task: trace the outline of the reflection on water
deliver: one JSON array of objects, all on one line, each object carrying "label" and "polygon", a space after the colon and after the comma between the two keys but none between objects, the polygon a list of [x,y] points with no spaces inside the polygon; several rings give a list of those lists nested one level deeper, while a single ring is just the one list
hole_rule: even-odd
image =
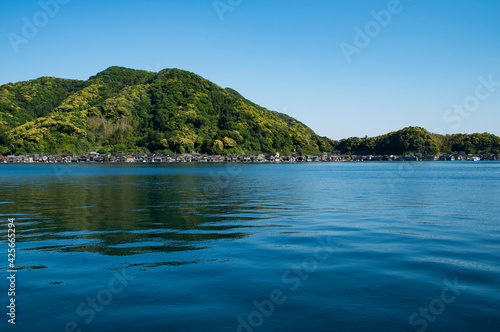
[{"label": "reflection on water", "polygon": [[[172,172],[167,168],[157,168],[155,174],[131,175],[135,168],[117,169],[117,174],[112,174],[110,169],[105,169],[107,174],[101,176],[98,172],[88,176],[85,168],[76,168],[71,177],[66,175],[62,181],[54,181],[53,177],[38,176],[36,167],[31,179],[22,182],[4,192],[13,203],[6,203],[5,216],[21,211],[24,215],[18,217],[18,228],[22,230],[23,242],[29,244],[26,249],[33,250],[75,252],[82,251],[95,252],[107,255],[130,255],[148,252],[170,252],[202,249],[207,241],[243,238],[246,234],[243,229],[251,227],[260,227],[264,205],[259,212],[252,210],[256,203],[246,200],[246,188],[239,177],[221,167],[222,171],[218,174],[212,169],[207,169],[203,172]],[[77,176],[83,169],[82,176]]]},{"label": "reflection on water", "polygon": [[[498,326],[498,293],[500,235],[498,198],[500,194],[500,163],[408,163],[380,163],[193,165],[0,165],[0,214],[2,228],[8,218],[16,217],[18,237],[19,301],[19,314],[25,330],[49,331],[64,330],[67,323],[75,321],[82,330],[103,331],[113,330],[236,331],[241,317],[245,319],[256,310],[255,301],[262,303],[274,289],[282,290],[288,299],[254,330],[321,331],[351,330],[391,331],[415,331],[419,328],[409,323],[409,316],[421,306],[427,306],[442,289],[443,281],[457,278],[468,289],[435,320],[429,323],[429,330],[459,330],[494,331]],[[90,322],[77,312],[78,305],[107,286],[114,272],[123,270],[136,279]],[[315,271],[290,277],[286,271],[296,271],[306,259],[313,257],[319,245],[330,254],[328,260],[316,261]]]}]

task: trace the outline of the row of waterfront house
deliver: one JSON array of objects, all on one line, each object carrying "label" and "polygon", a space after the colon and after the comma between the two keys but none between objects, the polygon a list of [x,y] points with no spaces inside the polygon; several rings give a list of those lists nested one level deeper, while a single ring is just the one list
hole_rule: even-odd
[{"label": "row of waterfront house", "polygon": [[131,155],[127,155],[121,152],[114,154],[108,154],[102,155],[96,152],[92,152],[86,155],[76,156],[71,154],[57,155],[45,155],[41,154],[0,156],[0,162],[5,163],[83,163],[87,162],[102,163],[116,162],[125,163],[147,163],[204,162],[208,163],[219,162],[337,162],[360,161],[419,161],[444,160],[451,161],[460,160],[464,161],[469,160],[500,160],[500,154],[481,154],[473,155],[462,152],[451,154],[445,154],[439,155],[432,154],[424,155],[419,153],[400,155],[346,155],[339,152],[328,153],[309,155],[293,154],[289,155],[281,155],[277,152],[272,154],[244,155],[231,154],[226,156],[218,155],[188,154],[173,155],[151,154],[140,153]]}]

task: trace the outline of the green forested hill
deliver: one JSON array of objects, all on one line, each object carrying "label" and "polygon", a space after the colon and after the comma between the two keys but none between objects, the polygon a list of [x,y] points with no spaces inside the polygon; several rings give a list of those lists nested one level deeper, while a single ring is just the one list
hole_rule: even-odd
[{"label": "green forested hill", "polygon": [[284,114],[268,110],[246,99],[237,92],[229,88],[224,89],[198,75],[178,69],[168,69],[155,73],[118,67],[112,67],[84,81],[45,77],[25,82],[12,83],[0,86],[0,154],[56,153],[70,152],[80,154],[94,150],[104,153],[121,151],[132,152],[181,153],[194,151],[211,154],[246,154],[279,152],[288,155],[294,148],[298,153],[309,154],[339,150],[345,154],[369,154],[378,155],[416,152],[425,153],[450,153],[455,151],[500,153],[500,138],[490,134],[460,134],[444,136],[430,133],[419,127],[409,127],[377,137],[353,138],[344,139],[339,142],[318,136],[307,126]]},{"label": "green forested hill", "polygon": [[485,153],[500,153],[500,137],[486,133],[442,135],[430,133],[426,130],[420,127],[407,127],[398,131],[379,136],[360,138],[354,137],[341,140],[336,147],[344,154],[381,155],[412,153],[432,154],[443,153],[450,153],[463,151],[469,154],[475,154],[481,151]]},{"label": "green forested hill", "polygon": [[88,83],[80,81],[60,79],[48,77],[43,77],[31,81],[7,84],[0,87],[0,124],[11,128],[35,119],[41,117],[48,115],[58,105],[71,94],[85,87]]},{"label": "green forested hill", "polygon": [[336,143],[326,138],[317,136],[310,128],[288,116],[268,110],[249,101],[232,89],[224,89],[192,73],[176,69],[168,69],[155,73],[116,67],[112,67],[84,81],[67,80],[52,78],[41,78],[36,80],[0,86],[0,153],[11,151],[15,153],[56,153],[67,152],[80,153],[96,150],[111,152],[121,150],[129,152],[142,151],[150,152],[177,153],[196,151],[213,154],[272,152],[290,153],[292,149],[305,153],[312,153],[333,150]]}]

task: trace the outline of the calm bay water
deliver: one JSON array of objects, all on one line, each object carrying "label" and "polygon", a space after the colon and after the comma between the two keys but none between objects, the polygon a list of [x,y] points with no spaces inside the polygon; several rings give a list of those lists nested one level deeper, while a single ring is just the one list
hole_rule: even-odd
[{"label": "calm bay water", "polygon": [[371,163],[347,163],[204,165],[195,164],[155,165],[0,165],[0,203],[2,274],[7,276],[7,218],[16,218],[17,253],[16,308],[16,326],[7,323],[8,283],[5,276],[0,284],[2,309],[0,330],[35,331],[438,331],[500,331],[500,162],[432,162],[406,163]]}]

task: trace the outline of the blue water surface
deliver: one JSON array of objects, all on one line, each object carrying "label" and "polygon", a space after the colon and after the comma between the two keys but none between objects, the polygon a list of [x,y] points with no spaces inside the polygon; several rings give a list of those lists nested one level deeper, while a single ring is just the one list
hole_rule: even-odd
[{"label": "blue water surface", "polygon": [[[4,311],[0,325],[2,331],[423,331],[500,331],[500,162],[374,162],[362,163],[253,164],[161,164],[101,165],[94,164],[20,165],[0,165],[0,221],[3,258],[0,302]],[[16,326],[7,322],[8,289],[7,224],[9,218],[16,218]]]}]

